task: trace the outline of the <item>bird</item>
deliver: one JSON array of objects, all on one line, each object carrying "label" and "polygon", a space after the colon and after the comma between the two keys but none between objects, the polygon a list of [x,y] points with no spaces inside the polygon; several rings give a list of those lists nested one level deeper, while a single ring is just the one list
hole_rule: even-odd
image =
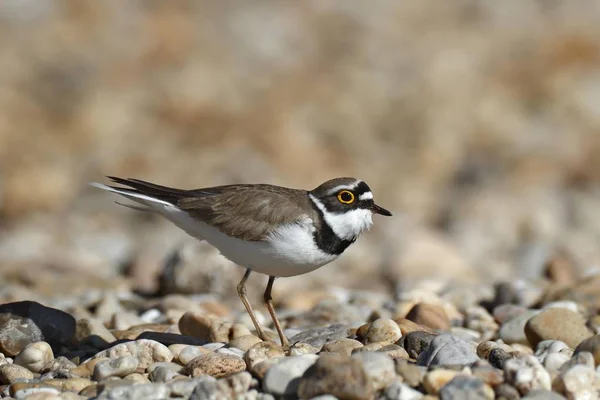
[{"label": "bird", "polygon": [[263,298],[282,345],[290,347],[274,309],[271,292],[276,278],[296,276],[313,271],[337,259],[365,231],[372,227],[372,215],[392,216],[391,212],[375,204],[372,191],[364,181],[349,176],[331,179],[310,190],[297,189],[267,184],[234,184],[189,190],[172,188],[136,179],[107,176],[118,187],[95,182],[91,186],[121,195],[136,204],[116,203],[136,210],[153,212],[161,215],[193,237],[207,242],[219,250],[222,255],[245,270],[242,278],[237,287],[238,294],[261,340],[269,341],[248,299],[245,284],[252,271],[269,276]]}]

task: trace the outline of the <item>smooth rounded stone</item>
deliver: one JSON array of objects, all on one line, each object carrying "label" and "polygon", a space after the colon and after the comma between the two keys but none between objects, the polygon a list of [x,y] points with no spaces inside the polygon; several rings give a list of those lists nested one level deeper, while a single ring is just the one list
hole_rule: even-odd
[{"label": "smooth rounded stone", "polygon": [[100,393],[96,400],[115,400],[119,399],[138,400],[161,400],[168,399],[170,395],[170,389],[165,384],[159,383],[147,383],[143,384],[138,384],[134,385],[120,384],[107,388]]},{"label": "smooth rounded stone", "polygon": [[196,378],[184,377],[177,379],[172,380],[166,383],[168,388],[170,389],[171,397],[182,398],[189,398],[200,380],[204,380],[208,379],[216,383],[216,379],[207,375],[203,375]]},{"label": "smooth rounded stone", "polygon": [[598,389],[600,389],[600,381],[594,368],[583,365],[575,365],[565,371],[561,372],[554,383],[554,389],[563,393],[570,399],[591,399],[598,398]]},{"label": "smooth rounded stone", "polygon": [[337,353],[343,355],[350,356],[353,350],[359,348],[363,347],[362,343],[356,340],[348,338],[344,338],[329,342],[324,345],[321,350],[323,352]]},{"label": "smooth rounded stone", "polygon": [[244,335],[232,340],[226,345],[231,348],[231,347],[239,349],[245,352],[250,348],[263,340],[258,337],[254,335],[250,334],[248,335]]},{"label": "smooth rounded stone", "polygon": [[385,389],[383,393],[382,400],[420,400],[424,397],[422,393],[412,388],[406,384],[398,381],[395,381]]},{"label": "smooth rounded stone", "polygon": [[207,316],[202,313],[195,311],[189,311],[182,316],[178,323],[180,331],[184,335],[195,337],[210,342],[225,342],[247,335],[251,334],[250,330],[243,324],[229,322]]},{"label": "smooth rounded stone", "polygon": [[485,383],[493,387],[494,387],[504,382],[504,378],[503,371],[495,368],[483,361],[475,364],[471,369],[472,376],[482,380]]},{"label": "smooth rounded stone", "polygon": [[141,384],[150,383],[150,381],[147,374],[136,373],[138,372],[127,375],[123,379],[123,381],[131,381],[133,385],[134,384]]},{"label": "smooth rounded stone", "polygon": [[416,331],[407,334],[400,339],[399,343],[407,352],[410,358],[417,359],[419,355],[429,347],[435,336],[437,335],[422,331]]},{"label": "smooth rounded stone", "polygon": [[222,392],[226,393],[232,398],[239,398],[243,396],[249,389],[252,384],[253,379],[250,373],[246,371],[242,371],[228,376],[218,380],[218,384]]},{"label": "smooth rounded stone", "polygon": [[491,365],[499,369],[503,369],[506,361],[515,358],[515,353],[510,353],[499,347],[492,349],[489,355],[488,360]]},{"label": "smooth rounded stone", "polygon": [[563,372],[576,365],[582,365],[586,366],[590,368],[595,368],[595,363],[594,358],[592,354],[584,351],[585,352],[580,352],[575,354],[564,364],[560,368],[559,372]]},{"label": "smooth rounded stone", "polygon": [[245,352],[239,349],[235,348],[226,348],[224,347],[219,349],[214,353],[222,354],[226,354],[238,357],[239,358],[243,358],[245,353]]},{"label": "smooth rounded stone", "polygon": [[250,370],[252,370],[255,365],[265,360],[270,358],[274,358],[285,357],[285,352],[282,347],[272,342],[260,342],[250,348],[244,355],[244,359]]},{"label": "smooth rounded stone", "polygon": [[371,323],[365,335],[365,344],[374,343],[380,343],[389,344],[394,343],[399,340],[402,334],[397,323],[391,319],[387,318],[379,318]]},{"label": "smooth rounded stone", "polygon": [[542,389],[539,389],[532,391],[525,396],[520,398],[523,400],[566,400],[566,398],[560,394],[553,391]]},{"label": "smooth rounded stone", "polygon": [[419,386],[426,372],[426,368],[410,363],[403,359],[395,359],[394,361],[396,374],[402,378],[406,384],[412,387],[416,387]]},{"label": "smooth rounded stone", "polygon": [[300,342],[309,344],[312,346],[319,348],[331,341],[348,337],[348,326],[341,324],[329,325],[331,326],[308,329],[288,339],[290,343]]},{"label": "smooth rounded stone", "polygon": [[586,326],[586,322],[582,315],[573,311],[563,308],[550,308],[545,310],[528,320],[525,326],[525,333],[529,342],[534,347],[543,340],[559,340],[564,342],[571,347],[574,348],[586,339],[593,335]]},{"label": "smooth rounded stone", "polygon": [[492,315],[495,321],[502,325],[508,321],[514,318],[523,312],[528,310],[526,307],[514,304],[507,303],[505,304],[501,304],[495,307],[492,312]]},{"label": "smooth rounded stone", "polygon": [[529,355],[533,355],[534,351],[530,346],[522,344],[515,343],[509,346],[514,354],[515,352],[517,356]]},{"label": "smooth rounded stone", "polygon": [[205,350],[215,351],[225,346],[225,343],[221,342],[213,342],[211,343],[207,343],[207,344],[200,346],[205,349],[207,349]]},{"label": "smooth rounded stone", "polygon": [[74,392],[78,393],[85,388],[91,385],[95,385],[95,382],[89,379],[83,378],[69,378],[67,379],[51,379],[43,380],[44,384],[50,385],[55,387],[62,392]]},{"label": "smooth rounded stone", "polygon": [[251,370],[252,375],[259,379],[263,380],[269,369],[278,363],[286,359],[286,357],[279,357],[267,359],[254,365],[254,366]]},{"label": "smooth rounded stone", "polygon": [[174,370],[166,367],[158,366],[151,371],[148,376],[149,381],[154,382],[159,382],[163,383],[168,382],[174,379],[175,377],[182,376],[181,374]]},{"label": "smooth rounded stone", "polygon": [[569,361],[570,357],[568,355],[560,353],[550,353],[544,358],[543,363],[544,367],[550,374],[552,376],[556,375],[560,369],[565,363]]},{"label": "smooth rounded stone", "polygon": [[307,343],[296,342],[290,346],[289,353],[290,356],[296,356],[306,354],[317,354],[319,351],[319,349]]},{"label": "smooth rounded stone", "polygon": [[545,357],[550,354],[570,350],[569,346],[565,343],[559,340],[546,340],[538,343],[536,348],[534,354],[542,363]]},{"label": "smooth rounded stone", "polygon": [[392,359],[400,358],[405,359],[410,359],[406,350],[400,346],[395,344],[390,344],[388,345],[383,347],[377,350],[378,353],[381,353],[386,355]]},{"label": "smooth rounded stone", "polygon": [[499,328],[499,326],[492,315],[483,307],[479,306],[472,306],[466,309],[465,327],[480,333],[491,332],[496,332]]},{"label": "smooth rounded stone", "polygon": [[375,392],[370,379],[359,360],[334,353],[323,353],[312,366],[307,369],[300,381],[298,391],[299,398],[309,398],[325,394],[330,394],[341,399],[354,400],[367,400],[372,398]]},{"label": "smooth rounded stone", "polygon": [[499,385],[494,388],[496,399],[501,400],[520,400],[521,398],[519,391],[514,387],[508,384],[504,383]]},{"label": "smooth rounded stone", "polygon": [[93,376],[94,380],[99,381],[112,377],[123,377],[136,371],[139,364],[138,358],[131,356],[122,356],[115,359],[105,360],[96,364],[94,368]]},{"label": "smooth rounded stone", "polygon": [[205,374],[218,378],[224,377],[231,374],[246,370],[246,362],[238,357],[225,354],[211,353],[199,356],[188,363],[185,368],[185,373],[194,377]]},{"label": "smooth rounded stone", "polygon": [[59,400],[60,391],[57,389],[52,387],[48,387],[44,385],[39,385],[23,388],[15,391],[12,395],[15,399],[19,400],[23,399],[32,400]]},{"label": "smooth rounded stone", "polygon": [[212,377],[207,375],[203,375],[194,379],[196,384],[188,398],[188,400],[219,400],[222,398],[226,398],[224,393],[222,393],[217,380]]},{"label": "smooth rounded stone", "polygon": [[103,357],[114,359],[123,356],[131,356],[136,357],[139,363],[138,367],[144,369],[145,369],[154,362],[171,361],[173,359],[173,355],[166,346],[155,341],[144,339],[118,344],[110,348],[96,354],[92,359]]},{"label": "smooth rounded stone", "polygon": [[551,379],[549,374],[534,356],[527,356],[522,358],[507,360],[504,364],[505,381],[517,388],[522,395],[526,394],[533,390],[540,389],[551,390]]},{"label": "smooth rounded stone", "polygon": [[81,377],[89,377],[93,375],[94,369],[96,364],[105,360],[109,360],[109,357],[101,356],[96,358],[91,359],[79,365],[75,368],[71,370],[71,372]]},{"label": "smooth rounded stone", "polygon": [[464,365],[471,364],[479,360],[478,356],[475,352],[475,347],[464,341],[449,334],[444,334],[434,338],[431,342],[427,349],[419,354],[416,364],[425,366],[444,365]]},{"label": "smooth rounded stone", "polygon": [[85,318],[77,320],[75,333],[72,341],[76,344],[89,344],[98,348],[105,348],[117,340],[113,334],[108,330],[100,320],[96,319],[89,319]]},{"label": "smooth rounded stone", "polygon": [[480,358],[485,360],[489,359],[490,354],[492,350],[497,348],[501,348],[506,351],[510,351],[511,350],[510,346],[502,344],[497,343],[493,341],[481,341],[478,345],[476,350],[477,354]]},{"label": "smooth rounded stone", "polygon": [[592,354],[594,358],[596,366],[600,365],[600,335],[595,335],[586,339],[579,344],[575,349],[574,354],[577,354],[581,352],[588,352]]},{"label": "smooth rounded stone", "polygon": [[430,328],[416,323],[403,317],[398,317],[394,319],[400,329],[402,335],[406,335],[412,332],[423,331],[429,333],[436,333]]},{"label": "smooth rounded stone", "polygon": [[51,346],[47,343],[42,341],[28,344],[14,359],[14,364],[22,366],[33,372],[40,372],[47,363],[54,359],[54,355]]},{"label": "smooth rounded stone", "polygon": [[151,332],[154,334],[168,333],[177,328],[170,324],[154,323],[149,324],[144,324],[131,327],[124,331],[119,331],[113,330],[112,332],[115,337],[119,340],[138,340],[140,337],[143,338],[145,332]]},{"label": "smooth rounded stone", "polygon": [[182,365],[186,365],[192,360],[199,356],[205,354],[209,354],[213,352],[200,346],[187,346],[181,350],[177,357],[179,361]]},{"label": "smooth rounded stone", "polygon": [[406,318],[418,324],[423,325],[435,330],[446,330],[450,329],[450,321],[443,307],[436,305],[425,303],[420,303],[413,306],[406,316]]},{"label": "smooth rounded stone", "polygon": [[13,364],[5,364],[0,366],[0,383],[5,384],[10,384],[18,380],[23,379],[27,380],[32,379],[34,376],[32,372],[26,368],[19,365]]},{"label": "smooth rounded stone", "polygon": [[462,375],[458,375],[440,389],[439,396],[441,400],[493,400],[495,397],[494,390],[488,385],[481,380],[475,377]]},{"label": "smooth rounded stone", "polygon": [[42,368],[41,373],[45,373],[59,371],[70,371],[78,366],[70,360],[65,357],[61,356],[55,359],[49,360]]},{"label": "smooth rounded stone", "polygon": [[200,346],[206,344],[206,341],[194,337],[172,332],[162,332],[144,331],[137,336],[135,340],[147,339],[156,341],[166,346],[169,346],[174,344],[195,345]]},{"label": "smooth rounded stone", "polygon": [[478,332],[470,329],[459,327],[452,327],[449,331],[450,334],[463,340],[467,342],[480,343],[482,335]]},{"label": "smooth rounded stone", "polygon": [[300,379],[307,369],[314,364],[318,357],[317,355],[310,354],[300,355],[301,356],[288,357],[277,363],[268,369],[262,381],[262,387],[265,392],[278,396],[287,396],[296,395]]},{"label": "smooth rounded stone", "polygon": [[540,312],[536,310],[525,310],[514,317],[504,322],[501,326],[498,332],[498,338],[508,344],[518,343],[525,344],[530,344],[525,334],[525,327],[529,319],[538,314]]},{"label": "smooth rounded stone", "polygon": [[7,303],[0,305],[0,352],[10,356],[15,356],[31,343],[45,341],[55,348],[67,343],[75,333],[75,319],[70,315],[60,310],[45,306],[33,301],[23,301],[19,302]]},{"label": "smooth rounded stone", "polygon": [[171,362],[156,362],[158,363],[154,363],[147,368],[146,372],[150,373],[156,369],[157,368],[164,368],[177,372],[182,372],[184,368],[183,366],[177,363]]},{"label": "smooth rounded stone", "polygon": [[392,383],[396,380],[395,365],[392,359],[385,354],[373,352],[363,352],[361,353],[353,354],[351,358],[358,360],[362,363],[364,369],[369,376],[373,387],[377,391],[383,389]]},{"label": "smooth rounded stone", "polygon": [[423,378],[422,384],[426,392],[431,395],[438,395],[441,388],[453,379],[462,372],[457,370],[443,369],[440,368],[431,370],[426,373]]}]

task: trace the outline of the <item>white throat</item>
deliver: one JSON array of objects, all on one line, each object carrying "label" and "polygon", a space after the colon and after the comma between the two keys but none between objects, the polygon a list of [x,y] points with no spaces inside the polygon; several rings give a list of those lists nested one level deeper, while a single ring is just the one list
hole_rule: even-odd
[{"label": "white throat", "polygon": [[342,213],[331,213],[326,208],[318,199],[311,194],[308,194],[310,198],[317,207],[323,214],[325,222],[330,226],[333,231],[340,239],[347,240],[354,240],[364,231],[369,229],[372,225],[372,213],[370,210],[359,208]]}]

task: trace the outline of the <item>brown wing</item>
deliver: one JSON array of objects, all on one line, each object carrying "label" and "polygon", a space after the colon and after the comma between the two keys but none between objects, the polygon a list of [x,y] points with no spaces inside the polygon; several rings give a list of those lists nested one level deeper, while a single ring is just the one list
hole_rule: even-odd
[{"label": "brown wing", "polygon": [[282,224],[291,224],[299,221],[306,215],[315,219],[307,192],[268,185],[235,185],[192,191],[197,195],[179,199],[176,204],[180,208],[194,217],[211,225],[222,232],[240,239],[251,241],[258,241],[263,240],[273,231],[275,226]]}]

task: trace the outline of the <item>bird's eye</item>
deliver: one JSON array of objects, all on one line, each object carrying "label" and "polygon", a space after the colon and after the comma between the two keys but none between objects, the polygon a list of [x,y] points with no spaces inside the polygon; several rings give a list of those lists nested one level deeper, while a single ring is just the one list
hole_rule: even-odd
[{"label": "bird's eye", "polygon": [[354,194],[351,192],[347,190],[343,190],[338,193],[337,197],[340,202],[344,204],[350,204],[354,202],[355,198]]}]

